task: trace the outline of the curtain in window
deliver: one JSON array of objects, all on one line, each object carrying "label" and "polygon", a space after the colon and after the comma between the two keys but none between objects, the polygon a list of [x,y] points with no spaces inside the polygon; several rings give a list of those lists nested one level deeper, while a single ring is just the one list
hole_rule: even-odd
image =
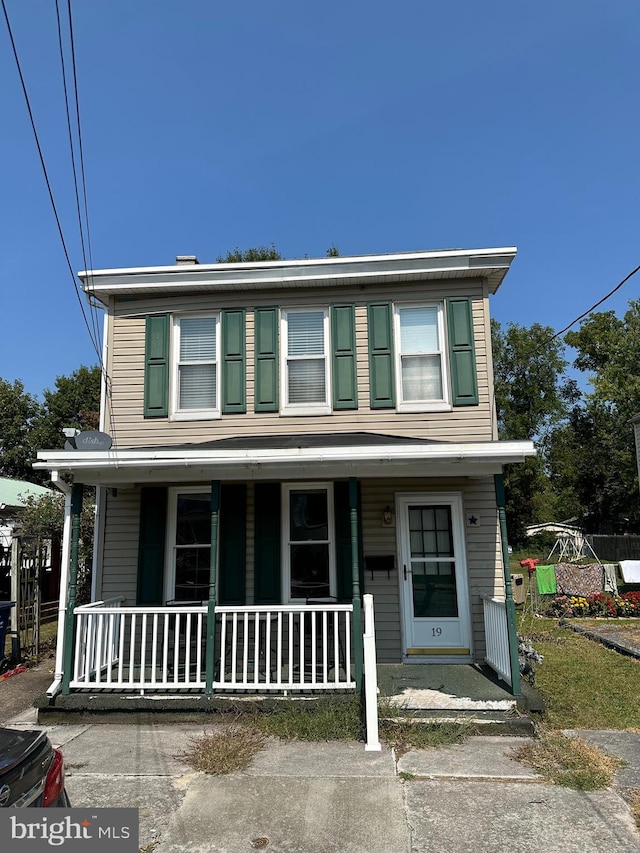
[{"label": "curtain in window", "polygon": [[443,400],[442,376],[438,319],[438,308],[434,306],[422,306],[399,309],[401,348],[402,395],[404,401]]}]

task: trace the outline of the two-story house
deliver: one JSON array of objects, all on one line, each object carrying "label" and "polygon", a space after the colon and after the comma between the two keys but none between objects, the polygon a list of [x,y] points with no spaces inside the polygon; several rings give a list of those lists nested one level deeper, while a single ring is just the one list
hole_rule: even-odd
[{"label": "two-story house", "polygon": [[[361,677],[362,593],[373,593],[378,662],[480,662],[502,656],[508,673],[510,652],[504,614],[509,593],[500,480],[503,466],[534,453],[531,442],[498,442],[493,392],[489,303],[509,269],[516,249],[498,248],[230,264],[201,264],[193,257],[179,257],[175,266],[92,271],[80,275],[86,295],[105,306],[105,344],[101,428],[113,442],[39,453],[38,463],[67,494],[66,544],[69,596],[62,595],[56,681],[51,690],[196,690],[352,688]],[[74,608],[77,522],[83,484],[98,487],[92,605]],[[489,640],[495,605],[501,630]]]}]

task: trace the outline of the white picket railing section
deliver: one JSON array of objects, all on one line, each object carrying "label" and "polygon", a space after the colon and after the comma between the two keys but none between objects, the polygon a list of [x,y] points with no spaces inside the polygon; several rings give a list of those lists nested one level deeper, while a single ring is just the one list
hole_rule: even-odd
[{"label": "white picket railing section", "polygon": [[[306,605],[216,607],[215,675],[212,689],[218,691],[265,690],[275,691],[356,689],[352,674],[352,605],[327,604]],[[74,667],[70,687],[110,690],[201,690],[206,686],[206,639],[207,607],[193,606],[122,607],[120,599],[75,608],[76,630]]]},{"label": "white picket railing section", "polygon": [[512,681],[506,606],[506,601],[482,595],[483,602],[486,649],[485,662],[497,673],[499,677],[510,685]]},{"label": "white picket railing section", "polygon": [[217,677],[213,688],[217,690],[257,689],[281,690],[317,689],[321,690],[354,689],[355,683],[351,675],[352,649],[352,605],[328,604],[269,606],[219,607],[215,609],[220,618]]}]

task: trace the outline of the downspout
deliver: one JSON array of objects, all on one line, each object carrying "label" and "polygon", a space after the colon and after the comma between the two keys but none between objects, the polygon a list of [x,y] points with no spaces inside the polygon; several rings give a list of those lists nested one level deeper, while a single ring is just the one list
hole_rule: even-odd
[{"label": "downspout", "polygon": [[58,470],[51,472],[51,480],[64,495],[64,517],[61,562],[57,636],[54,675],[54,679],[46,694],[52,699],[60,691],[62,683],[62,674],[64,647],[64,629],[66,613],[67,595],[69,572],[69,563],[71,528],[71,499],[72,487],[61,478]]},{"label": "downspout", "polygon": [[209,591],[207,607],[207,623],[205,661],[205,693],[210,696],[213,692],[213,685],[215,670],[215,617],[217,573],[218,535],[220,499],[220,481],[212,481],[211,486],[211,537]]},{"label": "downspout", "polygon": [[[358,525],[358,505],[357,482],[356,478],[349,478],[349,495],[351,542],[352,590],[353,621],[354,657],[356,689],[357,693],[361,693],[363,685],[363,641],[362,618],[362,607],[359,572]],[[350,678],[350,673],[345,674]]]},{"label": "downspout", "polygon": [[511,672],[511,691],[514,696],[521,696],[521,683],[518,654],[518,645],[515,606],[513,599],[509,557],[505,504],[504,479],[502,474],[496,474],[494,478],[496,497],[499,519],[502,548],[505,589],[507,626],[509,645]]}]

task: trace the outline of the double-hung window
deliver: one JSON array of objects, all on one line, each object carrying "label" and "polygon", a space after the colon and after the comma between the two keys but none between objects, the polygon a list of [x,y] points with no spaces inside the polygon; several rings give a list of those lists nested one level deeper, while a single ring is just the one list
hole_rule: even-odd
[{"label": "double-hung window", "polygon": [[283,602],[306,600],[310,598],[323,598],[336,595],[336,581],[332,491],[326,483],[284,485],[283,491],[284,545]]},{"label": "double-hung window", "polygon": [[400,305],[395,307],[396,369],[397,387],[399,392],[398,411],[427,411],[448,408],[449,403],[447,371],[446,366],[443,309],[441,304],[424,305]]},{"label": "double-hung window", "polygon": [[283,350],[282,365],[283,411],[289,414],[324,414],[330,412],[329,333],[329,324],[328,311],[322,308],[314,309],[291,309],[282,311],[282,333],[281,337]]},{"label": "double-hung window", "polygon": [[165,588],[168,592],[166,597],[178,601],[200,602],[208,599],[210,574],[211,536],[211,494],[190,488],[171,489],[170,511],[167,534],[168,538],[167,545],[168,562],[166,570]]},{"label": "double-hung window", "polygon": [[215,417],[220,414],[219,389],[220,342],[219,325],[219,314],[180,316],[174,317],[173,328],[173,416],[179,418]]}]

